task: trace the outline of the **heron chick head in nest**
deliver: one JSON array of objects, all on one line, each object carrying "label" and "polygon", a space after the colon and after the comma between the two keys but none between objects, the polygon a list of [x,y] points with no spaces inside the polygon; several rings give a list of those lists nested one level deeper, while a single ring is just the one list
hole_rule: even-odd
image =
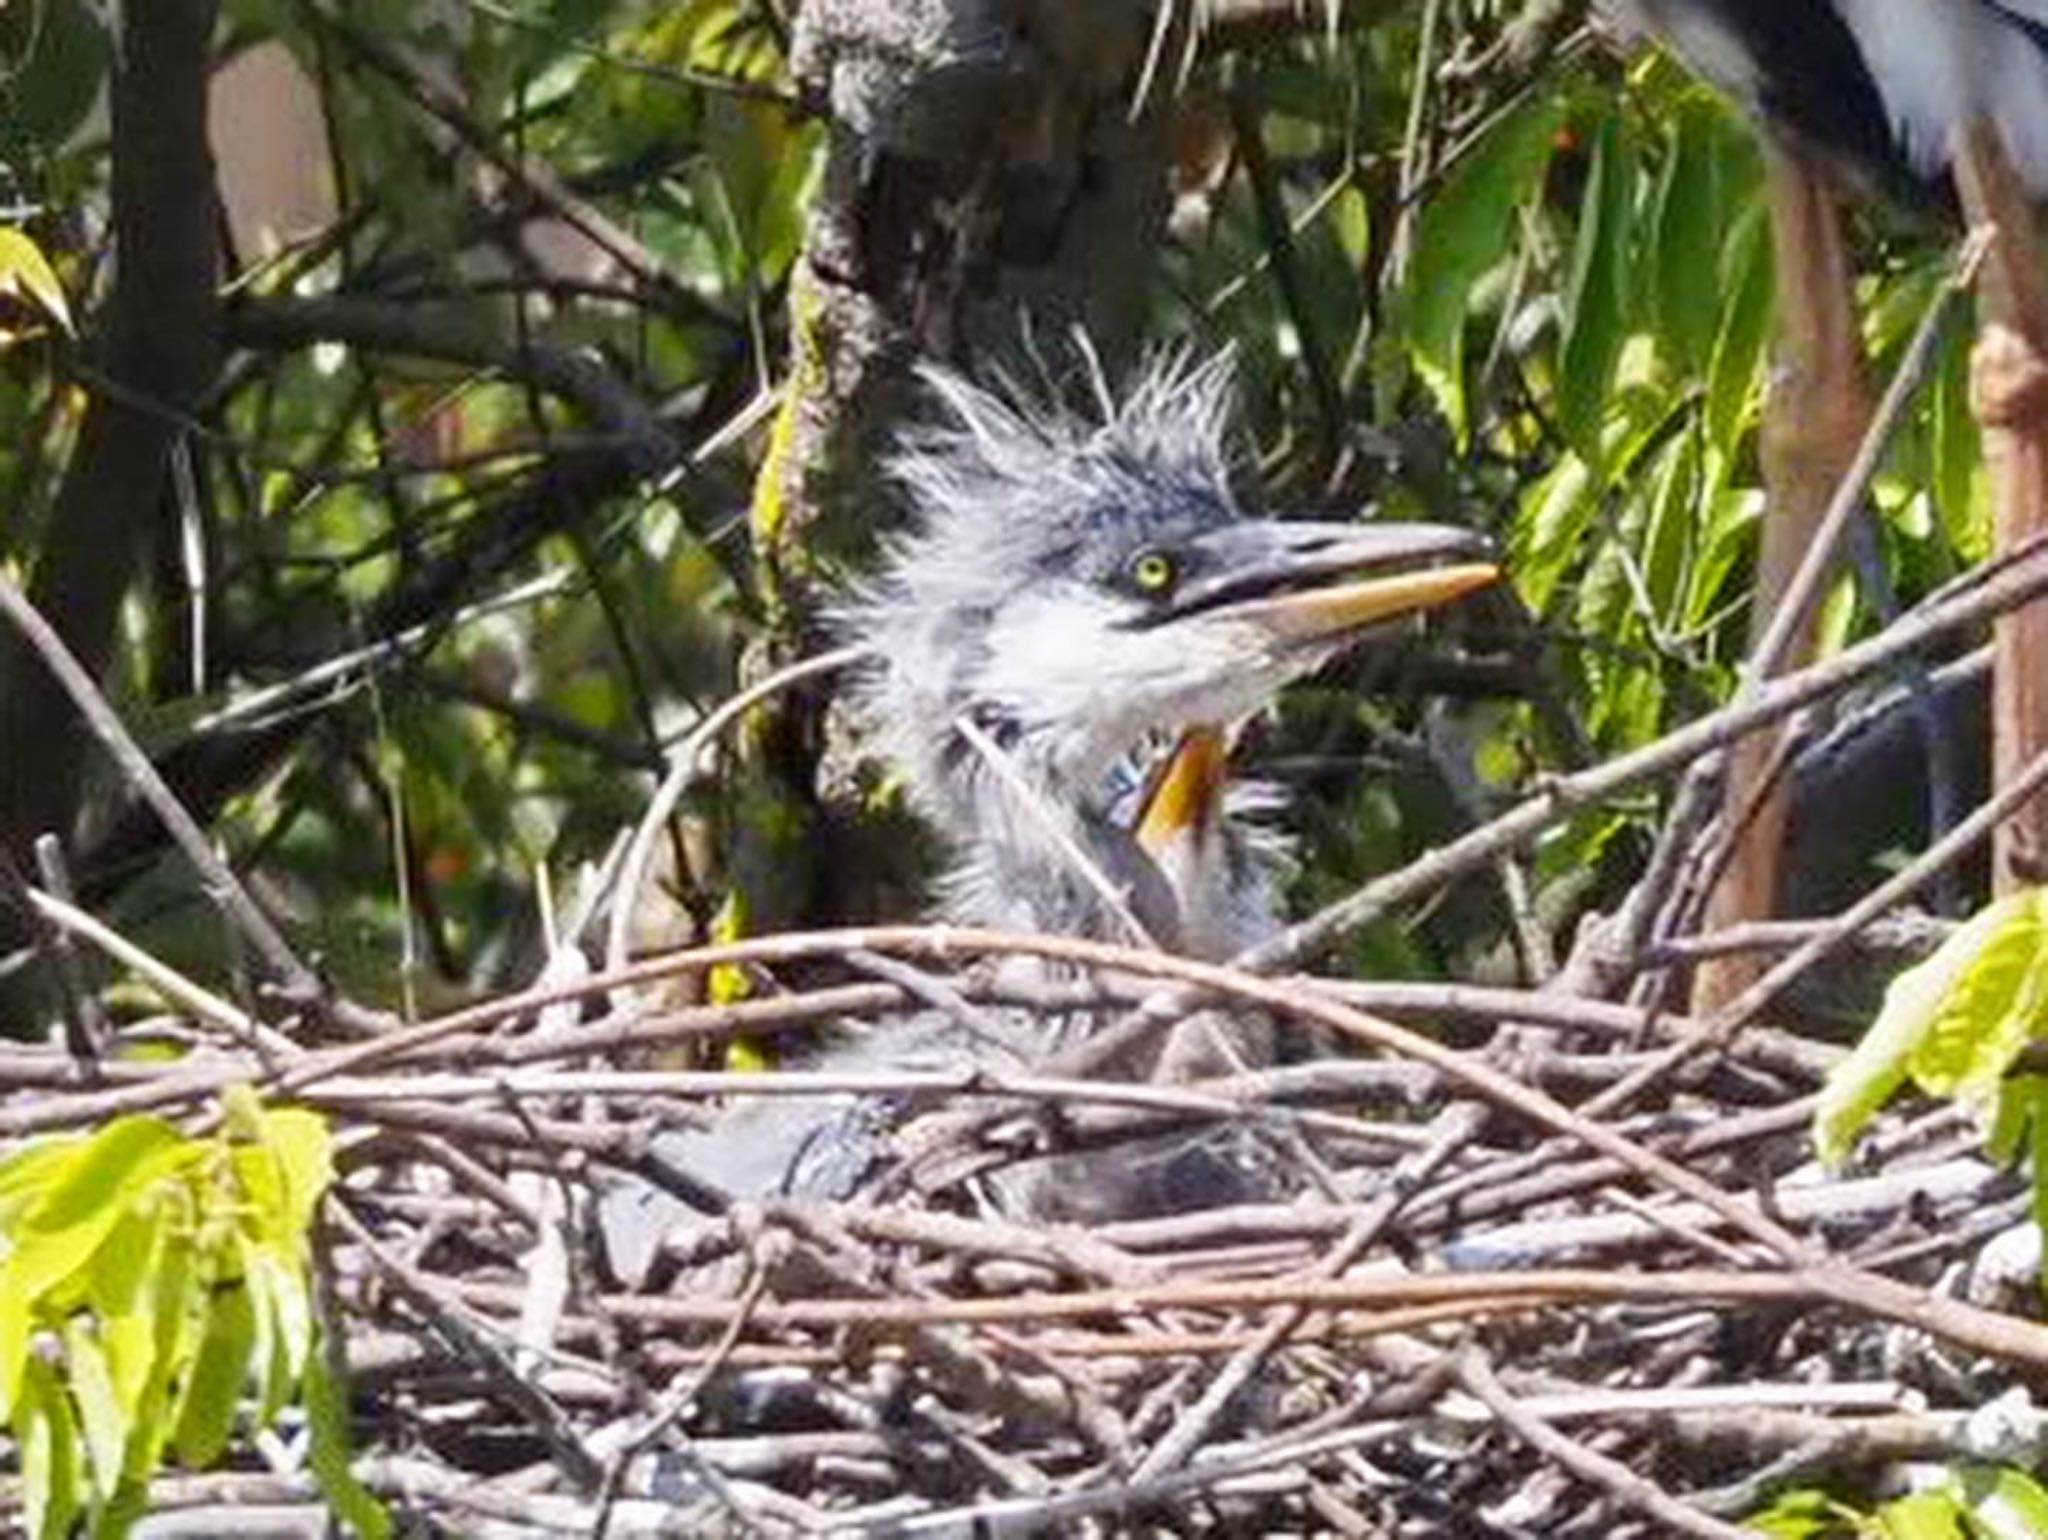
[{"label": "heron chick head in nest", "polygon": [[[898,767],[913,801],[967,854],[948,906],[956,918],[1074,929],[1073,905],[1032,903],[1033,892],[1057,886],[1048,820],[1124,877],[1110,787],[1117,768],[1159,738],[1236,721],[1375,626],[1448,602],[1496,578],[1485,540],[1467,531],[1433,524],[1282,521],[1246,516],[1232,487],[1225,441],[1231,393],[1228,356],[1199,362],[1174,353],[1155,360],[1120,400],[1101,388],[1093,415],[979,386],[948,370],[923,372],[942,415],[905,436],[888,469],[908,501],[908,530],[891,545],[885,569],[846,612],[846,625],[875,655],[860,697],[880,751]],[[1216,815],[1214,800],[1188,806],[1186,817]],[[987,762],[991,747],[1008,763],[1000,773]]]}]

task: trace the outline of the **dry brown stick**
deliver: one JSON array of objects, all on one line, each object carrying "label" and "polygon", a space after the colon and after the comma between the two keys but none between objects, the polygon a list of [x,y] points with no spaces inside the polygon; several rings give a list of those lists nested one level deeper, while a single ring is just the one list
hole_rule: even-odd
[{"label": "dry brown stick", "polygon": [[563,1409],[516,1368],[509,1354],[490,1341],[463,1309],[453,1308],[436,1281],[389,1252],[344,1201],[330,1193],[326,1208],[337,1224],[458,1352],[481,1368],[500,1393],[527,1418],[571,1480],[586,1493],[598,1489],[605,1475],[603,1466],[590,1454]]},{"label": "dry brown stick", "polygon": [[[1304,1308],[1320,1312],[1383,1310],[1461,1304],[1479,1314],[1544,1307],[1625,1302],[1684,1305],[1844,1303],[1960,1341],[1938,1324],[1951,1318],[1941,1309],[1896,1310],[1896,1297],[1939,1307],[1954,1303],[1879,1278],[1888,1288],[1858,1292],[1868,1276],[1843,1281],[1849,1269],[1829,1264],[1777,1273],[1706,1268],[1637,1273],[1609,1268],[1565,1268],[1453,1273],[1395,1273],[1334,1279],[1201,1280],[1136,1287],[985,1297],[906,1298],[869,1293],[859,1298],[801,1298],[764,1301],[753,1309],[753,1321],[764,1329],[905,1329],[938,1325],[1015,1325],[1105,1317],[1141,1317],[1172,1311]],[[734,1300],[700,1295],[613,1295],[605,1300],[609,1313],[654,1327],[723,1327],[737,1311]],[[2005,1356],[2016,1362],[2048,1366],[2048,1328],[2019,1318],[1996,1316]],[[443,1278],[436,1285],[455,1298],[496,1310],[515,1310],[522,1295],[517,1287]]]},{"label": "dry brown stick", "polygon": [[1614,1499],[1647,1516],[1671,1532],[1714,1540],[1754,1540],[1754,1532],[1716,1519],[1672,1497],[1653,1482],[1612,1459],[1559,1432],[1551,1424],[1527,1411],[1503,1386],[1480,1351],[1469,1345],[1460,1352],[1455,1373],[1458,1382],[1525,1443],[1575,1476],[1609,1493]]},{"label": "dry brown stick", "polygon": [[[1799,152],[1766,142],[1765,167],[1778,285],[1779,366],[1768,390],[1761,446],[1768,497],[1763,519],[1750,622],[1753,653],[1743,686],[1810,656],[1817,614],[1811,595],[1794,593],[1804,557],[1808,566],[1832,572],[1836,542],[1822,537],[1831,494],[1840,484],[1872,416],[1861,339],[1854,311],[1850,263],[1825,168]],[[1724,809],[1745,809],[1746,817],[1728,820],[1728,862],[1709,900],[1710,923],[1716,926],[1773,915],[1790,798],[1768,773],[1775,737],[1760,733],[1735,744],[1726,755]],[[1739,956],[1712,961],[1696,970],[1692,999],[1694,1012],[1711,1012],[1755,980],[1753,960]],[[1929,313],[1939,316],[1947,306],[1938,300]]]},{"label": "dry brown stick", "polygon": [[[1960,201],[1969,219],[1994,237],[1978,283],[1985,323],[1972,360],[1972,403],[1983,429],[1984,451],[1993,491],[1996,548],[2013,549],[2048,534],[2048,285],[2031,202],[2016,174],[1997,127],[1988,117],[1974,117],[1957,128],[1952,148],[1952,171]],[[1995,659],[1992,689],[1993,785],[2003,787],[2039,754],[2048,753],[2048,603],[2036,603],[2004,615],[1994,628]],[[2000,893],[2048,879],[2048,798],[2016,811],[1994,838],[1993,885]]]},{"label": "dry brown stick", "polygon": [[93,736],[102,744],[122,775],[150,807],[197,874],[207,895],[249,942],[266,969],[296,1003],[317,999],[321,986],[224,861],[215,853],[205,834],[169,788],[92,679],[61,638],[12,582],[0,580],[0,609],[60,685]]},{"label": "dry brown stick", "polygon": [[[1448,1228],[1456,1220],[1468,1221],[1505,1213],[1522,1213],[1536,1205],[1613,1181],[1624,1172],[1618,1164],[1602,1156],[1563,1164],[1569,1146],[1562,1140],[1497,1162],[1493,1168],[1468,1171],[1451,1178],[1435,1190],[1419,1195],[1411,1209],[1410,1224],[1431,1229]],[[1657,1140],[1675,1156],[1696,1164],[1702,1157],[1804,1126],[1818,1100],[1807,1097],[1733,1117],[1719,1116],[1679,1136]]]},{"label": "dry brown stick", "polygon": [[1610,1114],[1696,1056],[1720,1044],[1809,970],[1848,942],[1866,924],[1899,905],[1961,859],[2048,784],[2048,746],[1992,797],[1902,870],[1873,889],[1820,932],[1804,942],[1716,1012],[1696,1032],[1671,1045],[1655,1059],[1586,1102],[1583,1110],[1592,1117]]},{"label": "dry brown stick", "polygon": [[[777,963],[862,949],[946,956],[964,952],[1039,955],[1110,971],[1121,970],[1192,986],[1304,1020],[1374,1047],[1431,1065],[1507,1113],[1571,1137],[1615,1158],[1644,1178],[1699,1200],[1742,1232],[1789,1260],[1803,1259],[1805,1244],[1752,1206],[1603,1125],[1595,1123],[1481,1060],[1303,989],[1224,966],[1071,938],[1035,937],[944,926],[940,927],[882,927],[754,938],[680,953],[582,982],[609,986],[724,964]],[[270,1078],[273,1093],[286,1096],[380,1057],[385,1044],[349,1044],[296,1062]],[[471,1025],[466,1011],[391,1037],[411,1046]],[[0,1113],[0,1129],[34,1115],[35,1108]],[[562,991],[534,990],[521,997],[532,1006],[549,1002]]]},{"label": "dry brown stick", "polygon": [[[1277,1313],[1259,1330],[1254,1339],[1222,1368],[1202,1396],[1149,1451],[1134,1476],[1137,1481],[1151,1480],[1185,1463],[1266,1360],[1310,1319],[1308,1310],[1295,1306]],[[1319,1260],[1312,1276],[1337,1277],[1375,1243],[1417,1185],[1473,1136],[1481,1119],[1470,1106],[1455,1104],[1437,1116],[1437,1130],[1427,1146],[1406,1158],[1394,1172],[1385,1193],[1354,1221],[1330,1252]]]}]

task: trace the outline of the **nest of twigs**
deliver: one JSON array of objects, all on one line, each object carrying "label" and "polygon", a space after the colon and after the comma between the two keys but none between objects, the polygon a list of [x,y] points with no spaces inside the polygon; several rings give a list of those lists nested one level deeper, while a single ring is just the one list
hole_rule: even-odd
[{"label": "nest of twigs", "polygon": [[[1730,1535],[1779,1492],[1825,1485],[1869,1498],[1909,1462],[2037,1461],[2044,1431],[2025,1389],[2048,1363],[2028,1194],[1954,1111],[1902,1104],[1863,1142],[1854,1171],[1823,1172],[1809,1152],[1814,1092],[1844,1049],[1797,1026],[1796,998],[1829,960],[1881,977],[1876,925],[1957,860],[2048,773],[2045,757],[1903,869],[1835,917],[1681,944],[1657,939],[1698,827],[1674,812],[1630,901],[1533,990],[1340,981],[1297,971],[1334,936],[1499,861],[1570,810],[1674,771],[2048,585],[2039,555],[1984,573],[1882,633],[1630,755],[1567,777],[1224,967],[1094,943],[917,927],[779,936],[656,957],[594,975],[564,948],[534,990],[409,1026],[301,990],[280,1001],[281,1032],[177,977],[60,900],[33,894],[45,919],[146,974],[181,1007],[190,1052],[172,1062],[87,1056],[83,1043],[8,1051],[0,1138],[92,1126],[141,1108],[210,1110],[236,1084],[329,1113],[341,1158],[322,1224],[323,1303],[351,1375],[360,1476],[414,1532],[476,1534],[1207,1532],[1435,1535]],[[874,1097],[896,1122],[890,1153],[849,1201],[718,1205],[660,1156],[659,1139],[736,1092]],[[1025,1069],[751,1076],[669,1069],[734,1036],[810,1032],[929,1010],[1057,1017],[1066,1051]],[[1196,1192],[1166,1212],[1044,1222],[992,1200],[1002,1165],[1051,1158],[1076,1186],[1176,1137],[1257,1152],[1258,1194]],[[301,1448],[265,1434],[259,1467],[153,1484],[153,1534],[321,1533],[327,1518]],[[1211,1080],[1159,1085],[1123,1074],[1192,1010],[1265,1017],[1315,1053]],[[605,1198],[630,1183],[666,1187],[698,1216],[669,1232],[644,1281],[619,1276],[598,1232]],[[1703,946],[1760,948],[1755,981],[1706,1021],[1671,1013],[1672,980]],[[304,973],[201,838],[179,840],[273,976]],[[721,964],[753,981],[738,1003],[697,1004]],[[649,812],[642,851],[692,767],[691,747]],[[700,745],[746,701],[706,718]]]},{"label": "nest of twigs", "polygon": [[[549,988],[272,1066],[276,1091],[332,1113],[343,1135],[323,1260],[357,1398],[366,1480],[424,1532],[530,1534],[1190,1532],[1524,1535],[1728,1534],[1783,1486],[1870,1481],[1891,1462],[2020,1451],[2040,1430],[2021,1403],[1988,1430],[1983,1408],[2048,1358],[2048,1333],[2004,1310],[2032,1289],[2029,1266],[1979,1266],[1986,1242],[2024,1219],[2027,1199],[1949,1113],[1889,1124],[1858,1172],[1830,1177],[1811,1165],[1805,1131],[1814,1084],[1838,1049],[1762,1027],[1700,1052],[1696,1022],[1552,993],[1271,978],[1082,943],[903,928],[777,938],[646,962],[630,973]],[[862,1091],[905,1111],[897,1161],[851,1202],[742,1204],[679,1233],[642,1290],[610,1277],[591,1215],[610,1184],[663,1178],[651,1141],[736,1085],[783,1094]],[[1096,1011],[1104,1030],[1039,1074],[736,1077],[648,1068],[731,1034],[797,1030],[920,1008],[944,993],[975,1009]],[[1257,1144],[1281,1179],[1271,1200],[1087,1225],[1019,1223],[984,1201],[977,1173],[1020,1154],[1081,1150],[1110,1171],[1124,1142],[1219,1128]],[[1100,1063],[1193,1007],[1269,1013],[1338,1049],[1313,1061],[1185,1086],[1120,1084]],[[112,1089],[19,1099],[4,1113],[13,1129],[76,1122],[80,1108],[183,1100],[260,1069],[227,1053],[155,1068],[126,1066]],[[207,1534],[250,1505],[320,1523],[309,1478],[247,1473],[159,1483],[157,1522]],[[807,984],[729,1005],[662,1004],[656,986],[698,979],[721,958]],[[1050,957],[1056,982],[1023,987],[995,958]]]}]

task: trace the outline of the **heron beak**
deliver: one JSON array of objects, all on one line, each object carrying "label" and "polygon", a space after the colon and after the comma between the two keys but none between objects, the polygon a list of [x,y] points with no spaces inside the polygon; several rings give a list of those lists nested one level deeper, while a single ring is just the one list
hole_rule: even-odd
[{"label": "heron beak", "polygon": [[1184,730],[1169,757],[1157,771],[1146,794],[1135,835],[1141,849],[1155,860],[1162,859],[1182,836],[1213,826],[1219,816],[1227,777],[1227,756],[1223,733],[1215,727],[1203,725]]},{"label": "heron beak", "polygon": [[1370,626],[1449,603],[1500,578],[1486,541],[1468,531],[1430,524],[1352,524],[1248,522],[1214,533],[1204,544],[1208,576],[1190,585],[1173,607],[1176,615],[1241,623],[1286,648],[1337,639]]},{"label": "heron beak", "polygon": [[1248,621],[1285,643],[1302,643],[1323,640],[1445,604],[1498,580],[1500,569],[1492,563],[1469,563],[1363,579],[1239,602],[1220,611],[1234,619]]}]

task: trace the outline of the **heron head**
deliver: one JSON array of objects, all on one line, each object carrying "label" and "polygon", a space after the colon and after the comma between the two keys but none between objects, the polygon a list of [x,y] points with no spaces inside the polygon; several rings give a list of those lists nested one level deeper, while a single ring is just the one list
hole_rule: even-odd
[{"label": "heron head", "polygon": [[1085,788],[1152,736],[1197,723],[1227,723],[1264,705],[1287,680],[1315,668],[1367,629],[1448,601],[1495,578],[1483,539],[1440,525],[1289,522],[1246,517],[1233,494],[1224,440],[1230,393],[1227,357],[1200,363],[1173,355],[1155,363],[1120,401],[1103,400],[1094,418],[981,388],[947,371],[924,374],[944,415],[906,438],[890,466],[910,505],[909,531],[892,546],[884,573],[846,617],[878,655],[866,702],[883,744],[917,793],[931,787],[960,756],[954,724],[965,717],[1053,785]]}]

